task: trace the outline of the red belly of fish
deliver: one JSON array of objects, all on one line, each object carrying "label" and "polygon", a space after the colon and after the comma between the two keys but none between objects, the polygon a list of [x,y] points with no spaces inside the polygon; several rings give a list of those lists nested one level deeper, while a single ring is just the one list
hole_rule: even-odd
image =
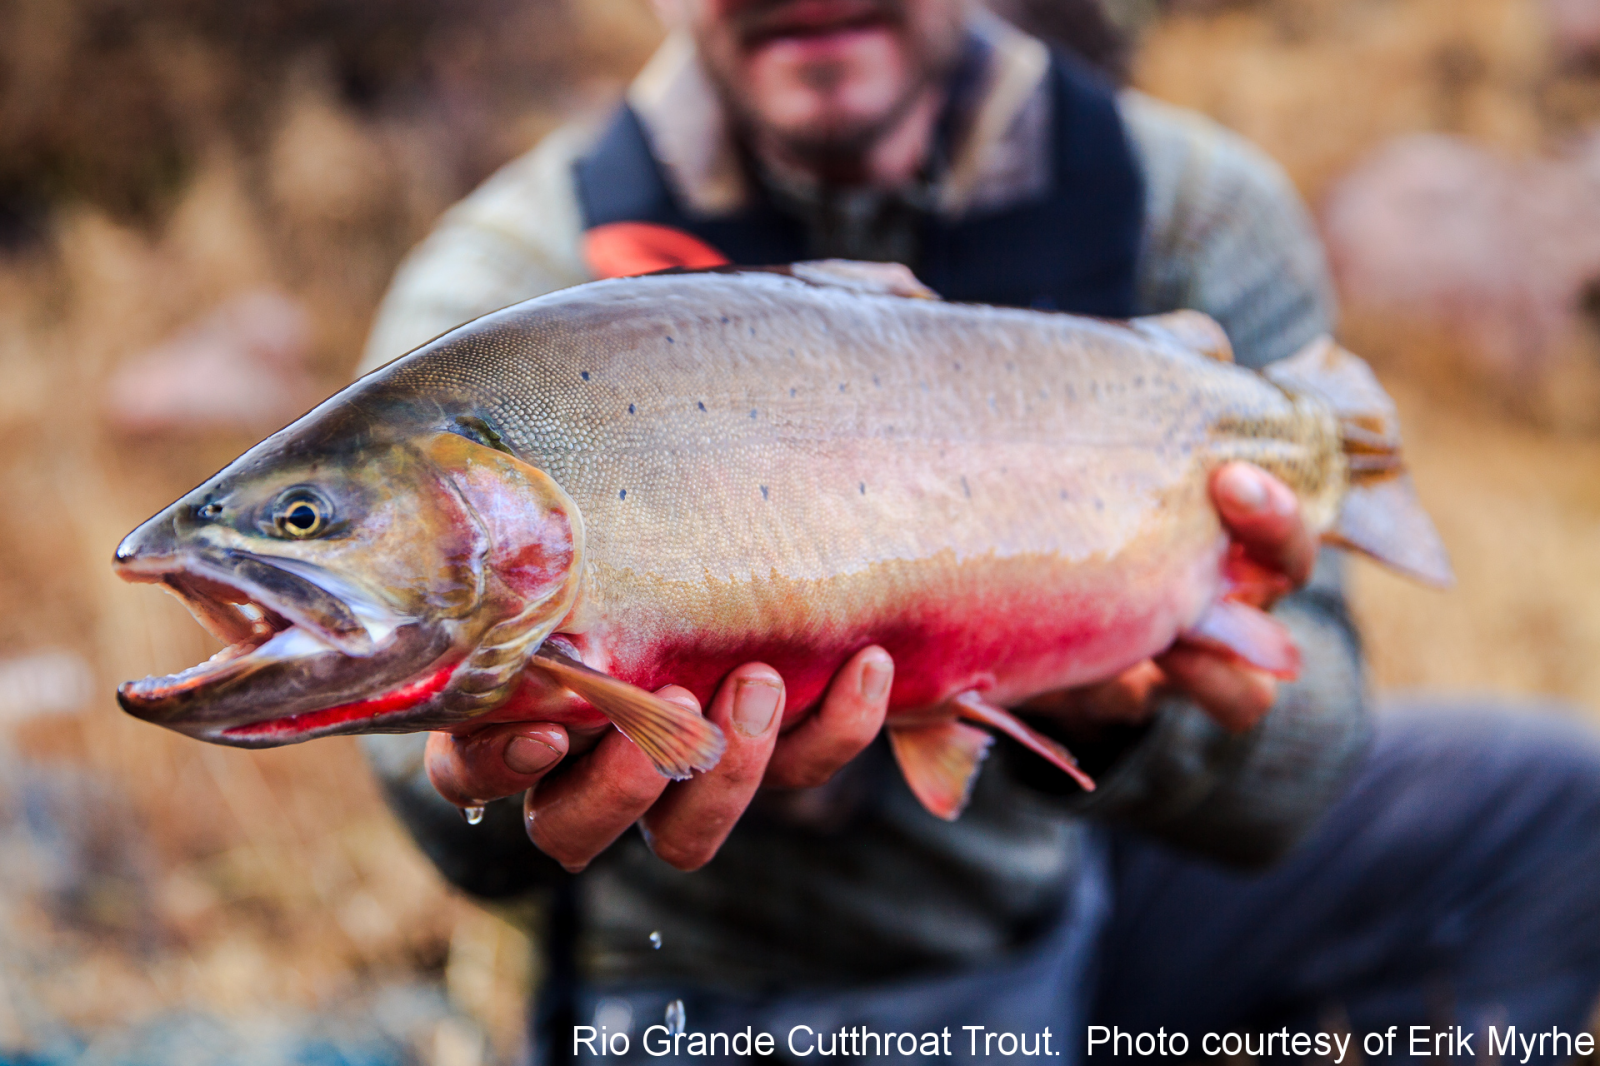
[{"label": "red belly of fish", "polygon": [[934,598],[910,604],[893,617],[856,619],[820,628],[796,623],[789,631],[809,633],[802,638],[779,633],[723,633],[714,624],[697,633],[640,640],[637,633],[608,647],[586,649],[586,659],[607,658],[607,672],[652,691],[668,684],[682,685],[707,704],[728,672],[746,662],[762,662],[774,668],[787,684],[786,729],[819,705],[829,682],[851,655],[868,645],[881,645],[896,662],[890,716],[928,710],[961,693],[975,689],[1001,705],[1013,704],[1036,694],[1104,679],[1165,649],[1209,605],[1218,588],[1220,552],[1208,551],[1199,564],[1172,562],[1165,575],[1145,574],[1131,583],[1109,568],[1087,575],[1077,588],[1043,585],[1013,587],[1004,594],[990,586],[981,598]]}]

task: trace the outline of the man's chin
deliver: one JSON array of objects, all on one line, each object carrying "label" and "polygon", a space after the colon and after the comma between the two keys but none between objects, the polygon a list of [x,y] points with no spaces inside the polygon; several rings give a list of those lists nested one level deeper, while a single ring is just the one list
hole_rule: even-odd
[{"label": "man's chin", "polygon": [[904,112],[906,101],[918,92],[918,86],[899,55],[872,48],[868,54],[853,53],[840,61],[799,61],[797,54],[773,49],[745,66],[745,91],[739,94],[748,111],[745,119],[798,155],[834,154],[865,149]]}]

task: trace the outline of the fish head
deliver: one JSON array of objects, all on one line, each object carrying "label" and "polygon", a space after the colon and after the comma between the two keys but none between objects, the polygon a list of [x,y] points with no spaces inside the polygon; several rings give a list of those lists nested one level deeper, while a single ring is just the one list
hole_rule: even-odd
[{"label": "fish head", "polygon": [[573,606],[580,572],[582,525],[576,506],[549,477],[511,454],[496,435],[474,433],[472,418],[411,435],[354,416],[362,424],[297,432],[294,426],[263,442],[130,533],[116,549],[113,566],[124,580],[157,583],[180,598],[199,622],[227,645],[210,660],[175,674],[126,682],[117,693],[127,712],[198,738],[238,746],[272,746],[335,733],[406,732],[451,725],[489,711],[507,696],[525,661]]}]

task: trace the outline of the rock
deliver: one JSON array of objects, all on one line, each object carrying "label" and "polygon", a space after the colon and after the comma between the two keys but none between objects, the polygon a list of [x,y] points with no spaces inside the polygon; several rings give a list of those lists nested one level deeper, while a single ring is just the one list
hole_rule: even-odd
[{"label": "rock", "polygon": [[1554,382],[1570,383],[1591,371],[1594,325],[1586,309],[1600,280],[1600,132],[1575,142],[1559,155],[1520,159],[1502,157],[1464,138],[1435,134],[1405,136],[1385,144],[1335,184],[1323,207],[1322,223],[1335,275],[1350,320],[1382,322],[1409,336],[1430,330],[1460,356],[1461,370],[1499,390],[1509,390],[1513,405],[1535,413],[1548,406]]},{"label": "rock", "polygon": [[1544,0],[1544,6],[1555,48],[1562,57],[1570,60],[1600,57],[1600,3],[1595,0]]}]

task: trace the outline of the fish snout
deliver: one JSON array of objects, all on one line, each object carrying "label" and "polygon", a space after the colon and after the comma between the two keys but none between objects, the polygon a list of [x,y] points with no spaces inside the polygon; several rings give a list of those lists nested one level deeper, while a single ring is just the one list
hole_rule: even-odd
[{"label": "fish snout", "polygon": [[113,570],[125,580],[134,581],[158,581],[170,570],[180,548],[180,537],[171,507],[141,524],[123,538],[116,548],[113,558]]}]

